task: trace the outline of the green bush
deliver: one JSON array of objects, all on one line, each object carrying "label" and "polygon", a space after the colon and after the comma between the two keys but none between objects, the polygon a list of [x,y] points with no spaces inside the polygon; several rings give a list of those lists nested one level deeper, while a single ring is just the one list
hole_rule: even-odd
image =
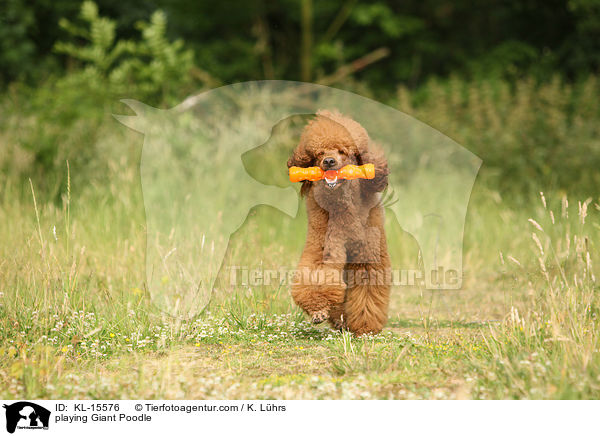
[{"label": "green bush", "polygon": [[122,110],[118,102],[120,98],[135,98],[149,104],[162,105],[174,104],[199,86],[189,71],[193,68],[193,54],[180,41],[170,42],[166,37],[167,22],[164,14],[157,10],[147,22],[139,22],[137,26],[140,32],[139,39],[120,40],[115,35],[115,21],[99,16],[95,2],[87,1],[81,5],[81,20],[84,26],[63,19],[60,24],[67,33],[69,41],[56,43],[56,51],[68,56],[73,67],[69,73],[59,77],[54,77],[34,88],[21,84],[14,84],[12,92],[0,102],[0,125],[4,137],[0,170],[19,178],[30,177],[45,191],[56,194],[63,188],[66,160],[70,162],[73,176],[85,176],[86,180],[106,172],[106,160],[97,146],[100,136],[113,133],[104,128],[107,123],[115,128],[111,113]]},{"label": "green bush", "polygon": [[149,22],[138,22],[136,26],[142,35],[138,41],[127,39],[116,39],[116,22],[108,18],[99,16],[97,5],[91,1],[84,1],[81,7],[81,18],[86,27],[79,26],[63,18],[59,24],[72,39],[79,39],[78,43],[59,41],[55,46],[56,52],[68,55],[71,59],[79,63],[79,69],[65,78],[75,85],[84,85],[87,91],[106,95],[113,98],[118,96],[141,99],[148,103],[161,104],[183,96],[182,92],[192,89],[195,84],[190,73],[194,65],[192,51],[185,48],[181,40],[171,42],[166,38],[167,20],[165,14],[161,11],[153,12]]}]

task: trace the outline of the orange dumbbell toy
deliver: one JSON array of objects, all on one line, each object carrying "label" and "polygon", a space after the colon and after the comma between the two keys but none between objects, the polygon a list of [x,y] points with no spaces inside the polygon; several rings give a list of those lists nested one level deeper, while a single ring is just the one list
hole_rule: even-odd
[{"label": "orange dumbbell toy", "polygon": [[349,180],[361,178],[368,179],[373,179],[375,175],[375,171],[374,164],[365,164],[360,166],[352,165],[348,165],[344,167],[339,170],[337,176],[341,179],[345,179]]},{"label": "orange dumbbell toy", "polygon": [[306,180],[311,181],[317,181],[323,179],[324,175],[324,171],[319,167],[312,167],[304,168],[295,166],[289,167],[289,178],[291,182],[298,182]]},{"label": "orange dumbbell toy", "polygon": [[326,177],[328,179],[344,179],[349,180],[362,178],[365,179],[373,179],[375,175],[375,169],[373,164],[365,164],[360,166],[354,165],[348,165],[338,170],[329,170],[325,172],[319,167],[311,167],[305,168],[293,166],[289,168],[289,178],[291,182],[298,182],[306,180],[311,181],[316,181],[321,180]]}]

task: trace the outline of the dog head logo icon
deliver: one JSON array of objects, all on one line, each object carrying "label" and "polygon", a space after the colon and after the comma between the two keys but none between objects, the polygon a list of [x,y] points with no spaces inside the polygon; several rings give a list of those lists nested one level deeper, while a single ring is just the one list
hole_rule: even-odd
[{"label": "dog head logo icon", "polygon": [[6,417],[6,428],[9,433],[14,433],[16,429],[48,429],[51,412],[45,408],[34,403],[22,401],[23,402],[17,402],[10,405],[4,405]]}]

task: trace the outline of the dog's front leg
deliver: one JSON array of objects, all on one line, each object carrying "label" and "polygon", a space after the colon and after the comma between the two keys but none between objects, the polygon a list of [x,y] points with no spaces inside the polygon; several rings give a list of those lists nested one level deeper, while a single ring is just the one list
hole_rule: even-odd
[{"label": "dog's front leg", "polygon": [[291,288],[292,297],[297,304],[310,315],[313,323],[318,324],[330,318],[331,314],[337,313],[341,316],[346,287],[343,277],[343,267],[331,264],[325,264],[315,265],[313,264],[309,266],[300,265]]},{"label": "dog's front leg", "polygon": [[345,295],[346,286],[344,280],[344,262],[330,262],[336,259],[335,256],[328,256],[329,262],[324,262],[325,251],[314,238],[309,238],[309,242],[305,248],[291,286],[291,293],[295,302],[310,315],[313,323],[318,324],[328,319],[331,313],[341,313]]},{"label": "dog's front leg", "polygon": [[[324,242],[323,255],[323,263],[328,267],[335,270],[341,279],[335,290],[331,288],[327,289],[335,298],[330,305],[328,313],[321,313],[318,317],[318,321],[328,320],[331,326],[335,329],[341,329],[344,327],[343,312],[343,306],[346,290],[346,284],[344,280],[345,268],[348,259],[346,246],[348,239],[347,228],[344,223],[337,220],[334,214],[330,214],[330,218]],[[317,321],[313,316],[313,322]]]}]

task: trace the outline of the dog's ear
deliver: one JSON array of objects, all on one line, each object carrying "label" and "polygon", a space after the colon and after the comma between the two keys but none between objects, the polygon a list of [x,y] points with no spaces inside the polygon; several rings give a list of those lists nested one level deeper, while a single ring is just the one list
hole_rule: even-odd
[{"label": "dog's ear", "polygon": [[302,167],[308,167],[312,165],[313,159],[306,151],[304,147],[300,145],[294,151],[291,157],[288,159],[287,164],[288,168],[293,166]]},{"label": "dog's ear", "polygon": [[[302,167],[309,167],[313,165],[314,161],[313,157],[307,152],[303,144],[301,142],[293,152],[291,157],[288,159],[287,164],[288,168],[293,166]],[[301,196],[305,196],[308,192],[312,184],[310,181],[303,181],[300,192]]]},{"label": "dog's ear", "polygon": [[374,179],[366,180],[361,180],[361,186],[372,190],[376,192],[381,192],[387,186],[388,182],[389,168],[383,151],[380,147],[373,145],[369,151],[365,153],[361,153],[357,159],[361,159],[358,165],[369,164],[373,164],[375,168],[375,175]]},{"label": "dog's ear", "polygon": [[[309,167],[313,165],[314,161],[313,157],[307,153],[305,147],[301,144],[297,146],[292,155],[287,162],[288,169],[293,166],[302,167]],[[309,181],[303,181],[300,192],[301,196],[305,196],[308,192],[313,183]]]},{"label": "dog's ear", "polygon": [[312,182],[308,181],[303,181],[302,184],[300,191],[300,195],[301,197],[305,197],[308,193],[310,190],[312,186]]},{"label": "dog's ear", "polygon": [[369,163],[371,158],[369,152],[364,150],[358,150],[354,152],[354,157],[356,161],[356,162],[359,166],[364,164]]}]

